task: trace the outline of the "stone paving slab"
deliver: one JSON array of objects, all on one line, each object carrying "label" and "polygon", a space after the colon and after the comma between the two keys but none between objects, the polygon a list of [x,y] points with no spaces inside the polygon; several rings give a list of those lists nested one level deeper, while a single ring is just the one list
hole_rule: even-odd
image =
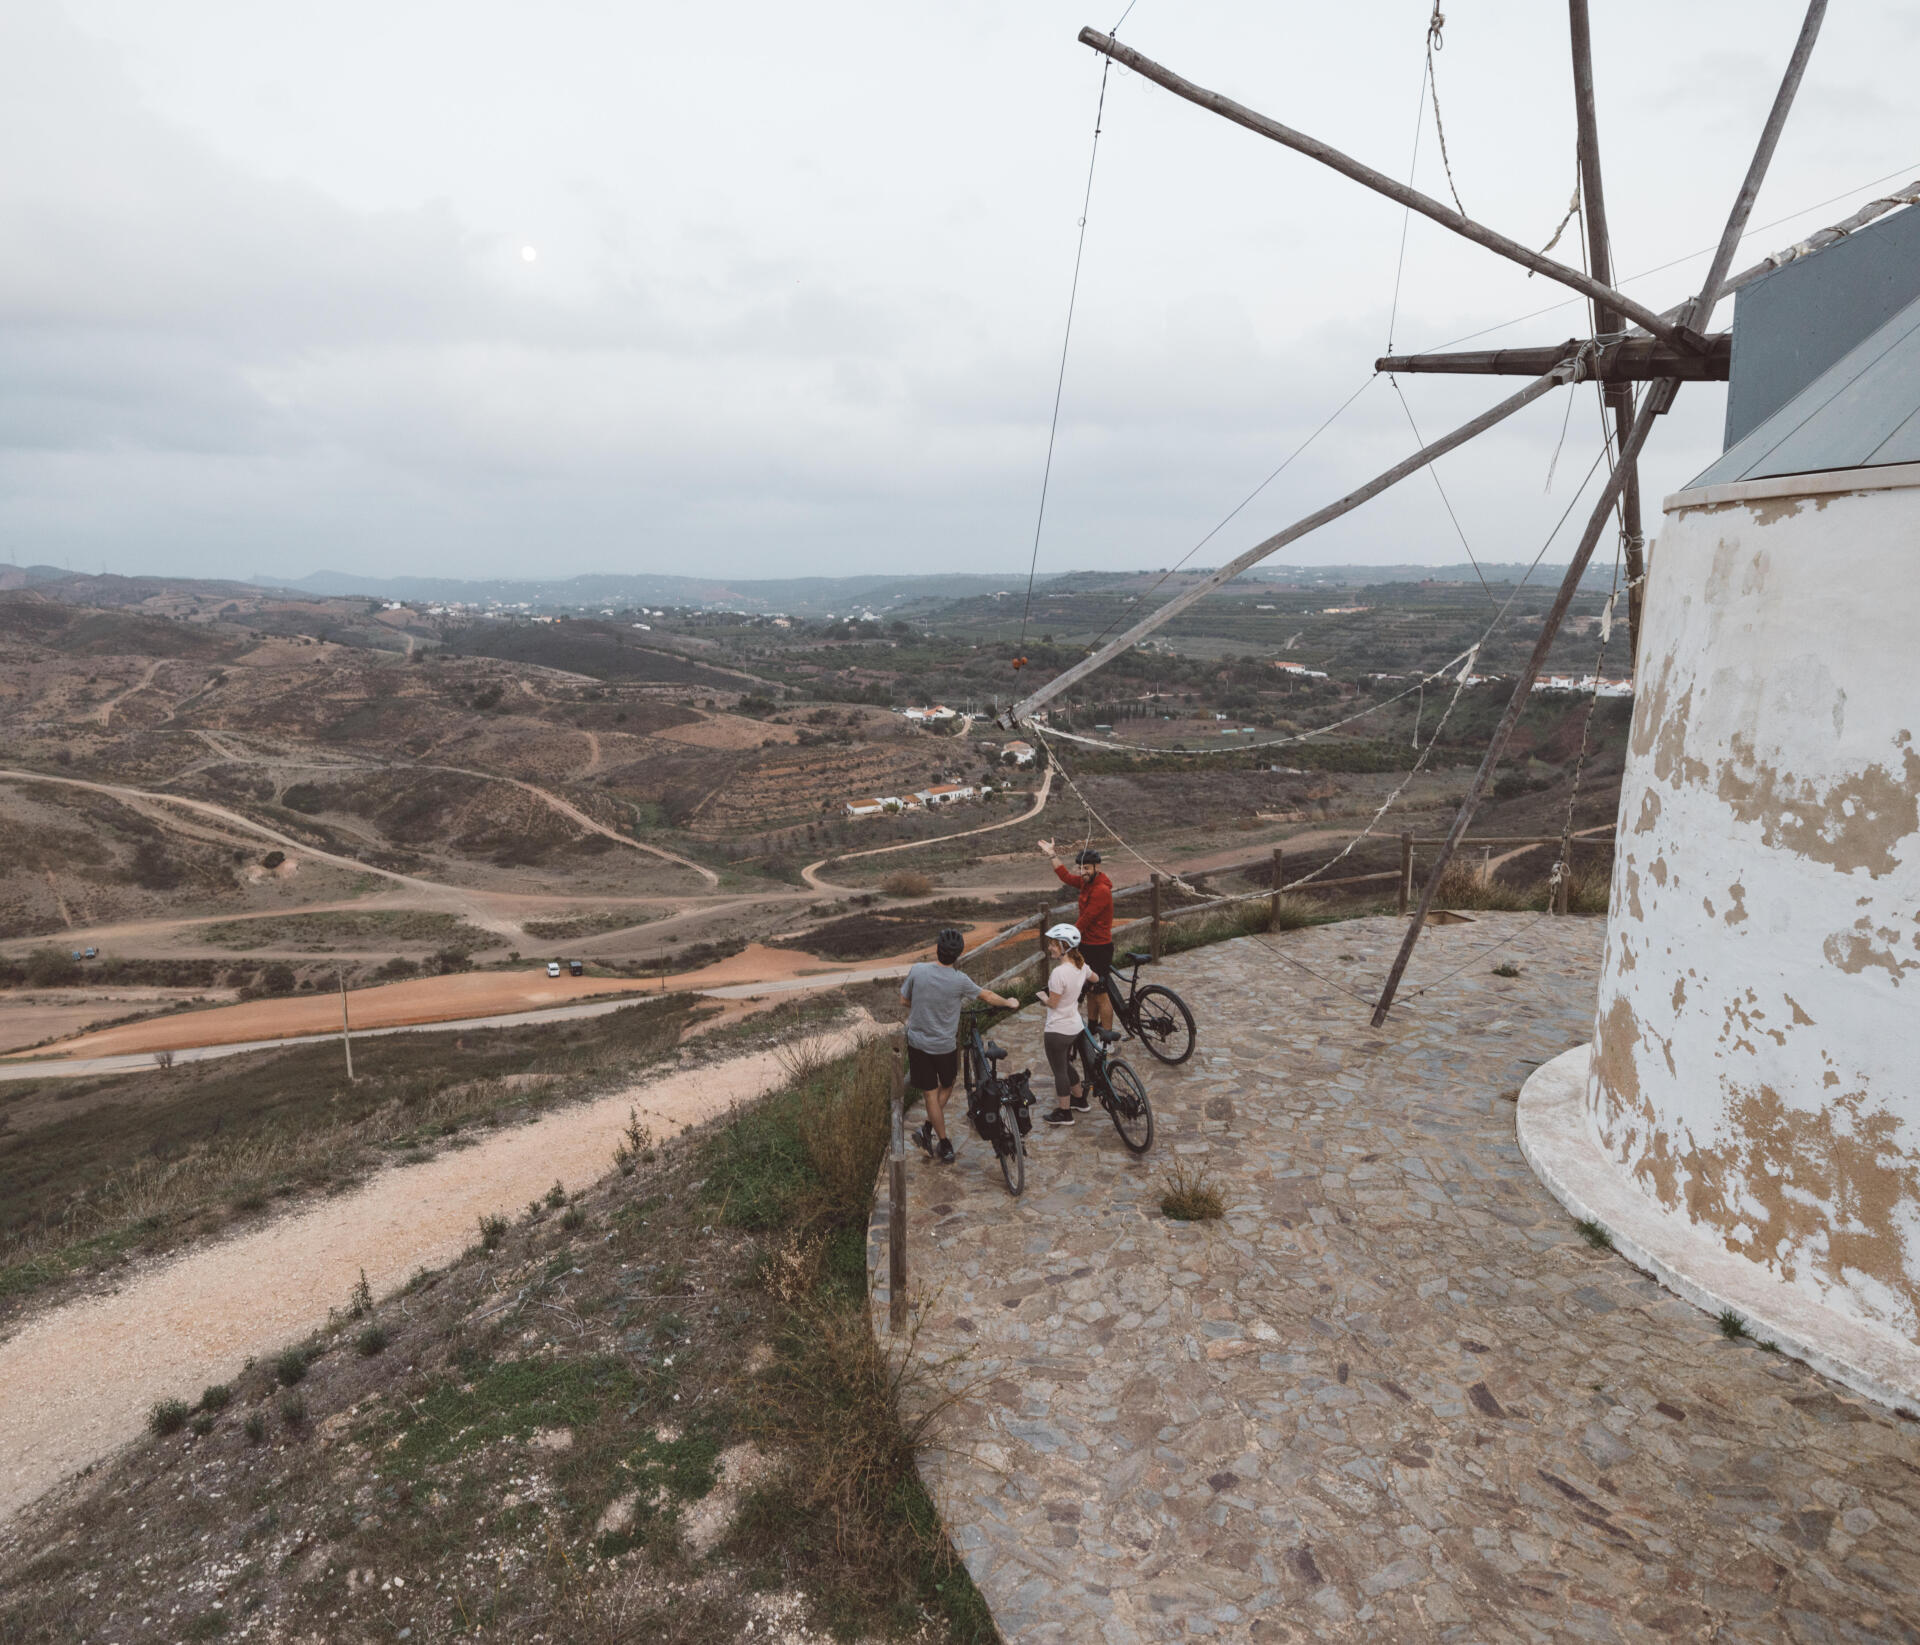
[{"label": "stone paving slab", "polygon": [[[1589,1249],[1519,1155],[1512,1098],[1531,1067],[1588,1038],[1602,933],[1600,921],[1491,915],[1425,935],[1414,982],[1467,965],[1453,982],[1402,1005],[1377,1035],[1357,1001],[1279,959],[1276,949],[1364,992],[1385,972],[1400,922],[1368,920],[1199,949],[1157,968],[1195,1007],[1201,1044],[1188,1066],[1164,1070],[1133,1048],[1160,1121],[1155,1155],[1133,1163],[1100,1113],[1064,1134],[1037,1135],[1025,1199],[1010,1201],[986,1146],[964,1138],[956,1166],[912,1163],[909,1232],[915,1295],[927,1299],[921,1346],[959,1402],[921,1468],[1008,1641],[1303,1640],[1920,1642],[1920,1428],[1846,1393],[1796,1362],[1720,1336],[1711,1320],[1611,1254]],[[1222,1222],[1184,1226],[1161,1217],[1157,1202],[1175,1157],[1204,1167],[1228,1204]],[[1018,1062],[1040,1038],[1022,1022],[1001,1032]],[[884,1224],[869,1245],[884,1320]],[[1502,957],[1520,965],[1518,979],[1490,975]]]}]

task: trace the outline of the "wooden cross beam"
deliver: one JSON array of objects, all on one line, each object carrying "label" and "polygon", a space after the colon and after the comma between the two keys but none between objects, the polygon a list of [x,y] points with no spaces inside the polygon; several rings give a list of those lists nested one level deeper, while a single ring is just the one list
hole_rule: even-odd
[{"label": "wooden cross beam", "polygon": [[1477,243],[1599,302],[1680,350],[1698,349],[1704,341],[1689,327],[1657,313],[1590,276],[1546,256],[1479,223],[1322,142],[1192,82],[1089,26],[1080,32],[1080,41],[1189,101],[1313,159]]},{"label": "wooden cross beam", "polygon": [[1589,349],[1588,375],[1606,384],[1621,384],[1670,377],[1688,381],[1728,381],[1732,338],[1726,332],[1707,337],[1708,350],[1704,355],[1679,351],[1651,337],[1617,337],[1609,342],[1573,338],[1556,345],[1496,350],[1386,356],[1374,361],[1376,372],[1402,373],[1537,376]]}]

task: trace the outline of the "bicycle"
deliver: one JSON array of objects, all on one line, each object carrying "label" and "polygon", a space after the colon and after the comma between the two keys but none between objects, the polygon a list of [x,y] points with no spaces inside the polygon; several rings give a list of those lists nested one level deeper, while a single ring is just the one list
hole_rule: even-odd
[{"label": "bicycle", "polygon": [[[1135,951],[1117,959],[1106,978],[1107,991],[1114,1008],[1115,1019],[1159,1061],[1172,1067],[1186,1061],[1194,1049],[1196,1033],[1193,1014],[1182,998],[1163,984],[1138,985],[1138,967],[1153,960],[1151,953]],[[1120,991],[1118,972],[1122,965],[1130,967],[1125,996]]]},{"label": "bicycle", "polygon": [[1002,1078],[997,1065],[1010,1054],[997,1044],[982,1037],[977,1016],[970,1016],[961,1058],[968,1118],[977,1135],[994,1147],[1009,1194],[1017,1198],[1023,1193],[1025,1181],[1024,1136],[1031,1128],[1030,1110],[1034,1101],[1030,1086],[1030,1070]]},{"label": "bicycle", "polygon": [[1123,1037],[1119,1031],[1084,1025],[1076,1046],[1088,1088],[1106,1109],[1125,1148],[1137,1157],[1150,1150],[1154,1137],[1154,1120],[1146,1088],[1128,1064],[1111,1054],[1110,1048]]}]

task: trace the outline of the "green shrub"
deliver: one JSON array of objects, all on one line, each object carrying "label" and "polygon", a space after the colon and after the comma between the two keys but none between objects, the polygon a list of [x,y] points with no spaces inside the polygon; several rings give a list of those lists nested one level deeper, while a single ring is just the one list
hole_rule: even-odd
[{"label": "green shrub", "polygon": [[226,1384],[208,1385],[203,1391],[199,1404],[200,1410],[208,1412],[217,1412],[226,1408],[231,1402],[231,1390]]},{"label": "green shrub", "polygon": [[25,980],[29,987],[53,987],[66,985],[77,979],[80,969],[67,952],[51,947],[42,947],[33,951],[26,961]]},{"label": "green shrub", "polygon": [[150,1409],[147,1420],[150,1432],[157,1436],[171,1435],[185,1426],[191,1410],[185,1401],[177,1398],[170,1398],[156,1402]]},{"label": "green shrub", "polygon": [[384,1351],[390,1340],[389,1334],[383,1326],[376,1322],[368,1325],[359,1332],[355,1340],[355,1347],[362,1357],[372,1357]]},{"label": "green shrub", "polygon": [[274,1371],[275,1377],[282,1386],[290,1387],[305,1379],[309,1366],[309,1357],[304,1349],[295,1347],[284,1350],[276,1359]]}]

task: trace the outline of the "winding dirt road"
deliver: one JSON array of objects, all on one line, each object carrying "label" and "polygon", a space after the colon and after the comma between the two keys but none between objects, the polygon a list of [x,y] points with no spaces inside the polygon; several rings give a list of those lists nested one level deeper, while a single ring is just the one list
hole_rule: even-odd
[{"label": "winding dirt road", "polygon": [[829,864],[856,860],[974,836],[1015,826],[1030,821],[1043,811],[1050,794],[1054,773],[1051,765],[1043,774],[1042,784],[1029,808],[1018,816],[956,833],[831,856],[808,865],[801,871],[804,882],[817,891],[832,893],[857,892],[865,888],[836,885],[820,878],[818,871]]},{"label": "winding dirt road", "polygon": [[[377,1297],[395,1291],[415,1269],[443,1266],[473,1242],[480,1217],[515,1210],[559,1180],[571,1191],[605,1176],[630,1107],[663,1139],[770,1091],[786,1077],[779,1055],[769,1050],[655,1078],[494,1134],[473,1147],[442,1153],[422,1165],[386,1169],[355,1190],[308,1206],[234,1237],[137,1270],[110,1294],[82,1298],[30,1318],[0,1344],[0,1521],[60,1481],[139,1436],[152,1403],[167,1397],[196,1398],[202,1387],[234,1377],[246,1359],[267,1357],[325,1324],[329,1308],[343,1307],[362,1270]],[[836,1054],[883,1029],[868,1017],[827,1038]]]}]

